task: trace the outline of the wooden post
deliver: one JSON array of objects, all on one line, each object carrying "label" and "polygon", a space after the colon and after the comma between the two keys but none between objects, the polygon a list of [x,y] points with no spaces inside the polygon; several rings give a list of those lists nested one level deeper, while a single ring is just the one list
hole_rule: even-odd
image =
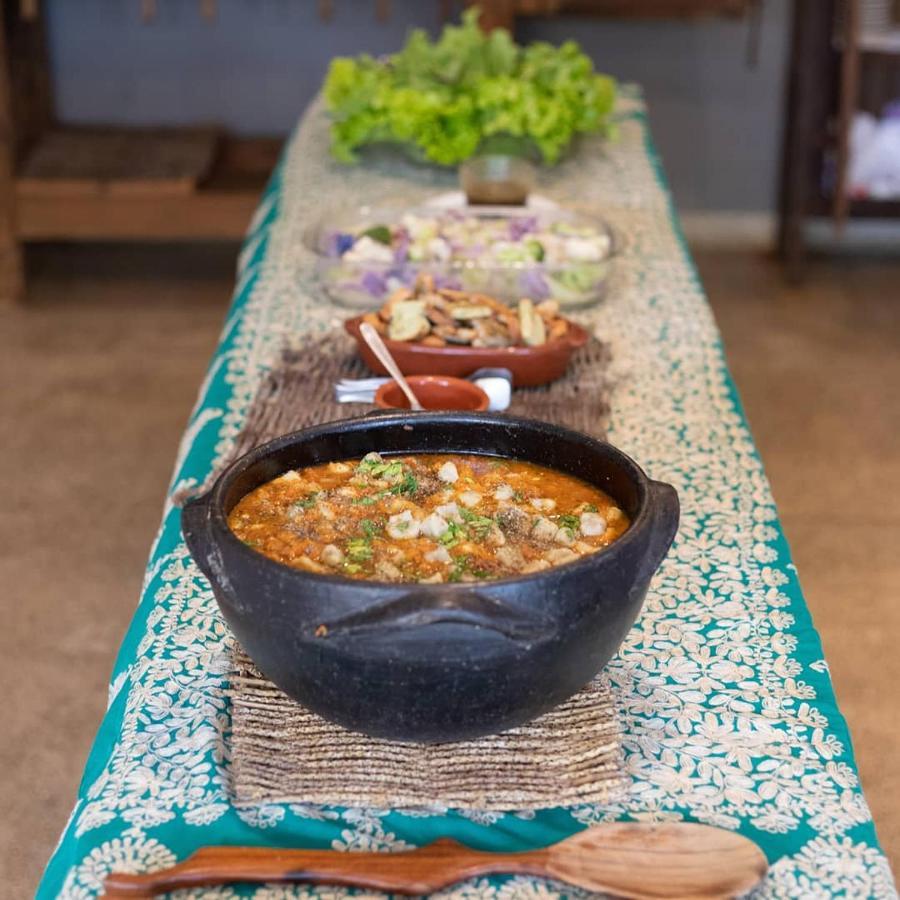
[{"label": "wooden post", "polygon": [[832,211],[836,234],[840,236],[843,232],[849,209],[849,171],[850,136],[859,96],[860,51],[859,44],[860,22],[860,0],[844,0],[845,18],[843,25],[841,53],[840,88],[837,133],[836,175]]},{"label": "wooden post", "polygon": [[790,50],[780,186],[778,250],[790,281],[797,282],[802,279],[806,256],[804,225],[816,192],[821,189],[819,184],[822,156],[827,136],[824,129],[831,100],[828,83],[829,63],[832,55],[831,34],[834,12],[833,0],[793,0],[792,46]]},{"label": "wooden post", "polygon": [[37,7],[35,18],[13,17],[6,35],[7,69],[9,73],[9,87],[12,119],[15,136],[15,164],[17,169],[27,154],[53,123],[53,100],[43,15]]},{"label": "wooden post", "polygon": [[467,0],[466,6],[478,5],[481,11],[479,23],[483,31],[488,32],[496,28],[504,28],[513,33],[515,21],[515,0]]},{"label": "wooden post", "polygon": [[0,17],[0,303],[7,304],[20,301],[24,294],[24,283],[22,251],[16,232],[15,205],[15,183],[16,141],[11,98],[10,64],[5,23],[5,17]]}]

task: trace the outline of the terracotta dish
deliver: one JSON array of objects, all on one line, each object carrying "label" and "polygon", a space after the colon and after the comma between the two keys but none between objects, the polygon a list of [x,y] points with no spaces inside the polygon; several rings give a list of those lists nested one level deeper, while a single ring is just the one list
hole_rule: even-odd
[{"label": "terracotta dish", "polygon": [[[413,375],[406,380],[424,408],[429,410],[483,411],[488,409],[489,397],[481,388],[469,381],[455,377],[426,375]],[[409,402],[395,381],[391,381],[379,387],[375,395],[376,406],[387,409],[409,409]]]},{"label": "terracotta dish", "polygon": [[[588,332],[570,320],[568,330],[562,338],[535,346],[517,346],[497,348],[479,348],[468,346],[433,347],[417,342],[395,341],[385,338],[385,343],[404,375],[434,374],[464,378],[480,368],[506,368],[513,372],[514,387],[536,386],[555,380],[563,375],[575,350],[583,346],[589,338]],[[371,370],[379,374],[388,374],[362,339],[359,329],[362,319],[361,315],[345,321],[345,328],[357,341],[362,359]]]}]

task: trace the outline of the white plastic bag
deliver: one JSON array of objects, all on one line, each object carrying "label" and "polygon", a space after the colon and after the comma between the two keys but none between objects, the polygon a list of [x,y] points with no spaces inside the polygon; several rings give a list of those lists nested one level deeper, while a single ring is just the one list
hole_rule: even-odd
[{"label": "white plastic bag", "polygon": [[867,113],[857,113],[851,128],[848,179],[851,195],[857,197],[870,197],[874,199],[888,199],[900,197],[900,118],[891,117],[880,120]]}]

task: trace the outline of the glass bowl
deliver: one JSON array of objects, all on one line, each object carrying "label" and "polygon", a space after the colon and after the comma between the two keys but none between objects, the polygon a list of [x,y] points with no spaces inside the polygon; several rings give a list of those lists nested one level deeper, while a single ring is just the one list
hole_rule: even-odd
[{"label": "glass bowl", "polygon": [[536,170],[534,165],[527,160],[513,156],[498,154],[488,154],[474,157],[460,164],[458,172],[460,184],[470,204],[485,204],[520,205],[525,203],[536,184]]},{"label": "glass bowl", "polygon": [[617,245],[613,231],[602,218],[560,207],[459,206],[445,207],[423,205],[418,207],[364,206],[329,210],[306,234],[306,244],[316,255],[317,280],[326,298],[348,308],[368,310],[380,306],[397,288],[412,286],[420,274],[433,276],[436,286],[483,293],[512,304],[525,296],[535,301],[553,298],[564,310],[598,303],[605,294]]}]

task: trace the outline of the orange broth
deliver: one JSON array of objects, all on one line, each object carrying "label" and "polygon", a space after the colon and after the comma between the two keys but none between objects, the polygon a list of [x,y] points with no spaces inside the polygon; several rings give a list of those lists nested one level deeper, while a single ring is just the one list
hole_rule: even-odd
[{"label": "orange broth", "polygon": [[275,561],[307,571],[380,581],[435,583],[503,578],[540,571],[602,550],[627,530],[630,521],[613,499],[599,489],[572,476],[528,462],[463,454],[423,454],[384,457],[372,452],[362,459],[328,463],[288,472],[248,493],[234,508],[227,519],[233,532],[248,545]]}]

